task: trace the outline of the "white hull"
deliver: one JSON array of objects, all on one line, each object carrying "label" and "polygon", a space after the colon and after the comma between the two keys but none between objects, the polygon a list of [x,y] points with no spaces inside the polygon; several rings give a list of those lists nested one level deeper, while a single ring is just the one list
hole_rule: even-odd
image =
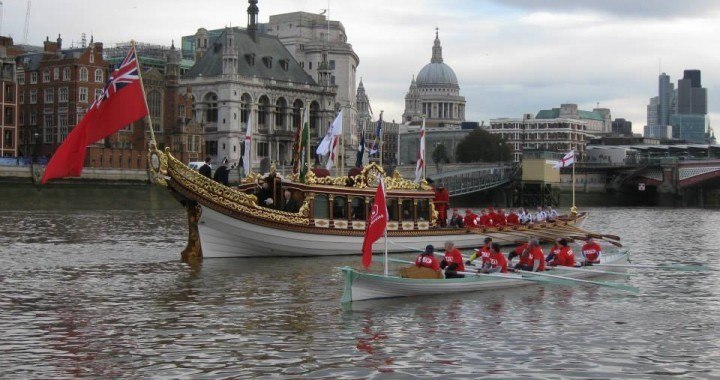
[{"label": "white hull", "polygon": [[[198,227],[203,254],[204,258],[233,257],[272,257],[307,256],[359,255],[363,241],[363,236],[349,236],[329,234],[313,234],[284,230],[251,223],[224,215],[204,206]],[[480,246],[487,235],[463,232],[459,234],[392,237],[388,238],[388,251],[392,253],[422,251],[427,244],[431,244],[441,249],[447,240],[452,240],[458,248],[470,248]],[[500,244],[511,244],[518,240],[517,236],[502,237],[502,233],[493,233],[493,239]],[[384,252],[384,242],[381,238],[373,246],[374,252]]]},{"label": "white hull", "polygon": [[[476,276],[459,279],[438,279],[434,280],[422,279],[410,279],[393,276],[387,276],[362,273],[346,267],[342,268],[345,278],[345,287],[342,303],[349,302],[383,298],[451,294],[463,292],[503,289],[510,287],[532,285],[532,281],[508,278],[501,278],[493,276]],[[582,279],[600,276],[596,272],[566,271],[558,270],[551,273],[578,279]],[[628,253],[619,253],[612,255],[606,255],[603,263],[620,263],[627,262]],[[623,271],[620,267],[615,271]]]}]

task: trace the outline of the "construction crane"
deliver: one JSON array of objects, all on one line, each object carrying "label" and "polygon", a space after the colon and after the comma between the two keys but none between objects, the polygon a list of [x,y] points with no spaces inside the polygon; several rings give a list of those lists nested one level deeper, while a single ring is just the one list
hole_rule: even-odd
[{"label": "construction crane", "polygon": [[27,44],[28,34],[30,16],[31,4],[31,0],[27,0],[26,16],[25,20],[23,38],[23,44]]}]

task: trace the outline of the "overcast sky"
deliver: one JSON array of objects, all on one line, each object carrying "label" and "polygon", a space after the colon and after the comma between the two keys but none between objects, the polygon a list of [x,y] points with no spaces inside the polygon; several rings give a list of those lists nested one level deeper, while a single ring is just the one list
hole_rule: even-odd
[{"label": "overcast sky", "polygon": [[[439,1],[331,0],[330,17],[343,23],[350,43],[360,58],[358,75],[362,77],[374,111],[385,110],[386,119],[400,120],[410,80],[430,59],[435,26],[439,27],[445,62],[455,70],[467,103],[467,120],[486,121],[498,117],[517,117],[570,102],[589,110],[598,104],[611,109],[613,118],[621,117],[632,120],[634,132],[641,132],[646,120],[646,106],[650,97],[657,95],[657,76],[662,69],[676,84],[684,69],[702,69],[702,85],[707,88],[711,126],[717,122],[720,110],[715,94],[720,92],[720,51],[716,42],[720,31],[720,1],[708,0],[505,0],[501,1],[447,0]],[[95,0],[33,0],[27,42],[38,46],[48,35],[54,40],[61,33],[66,45],[80,39],[83,32],[108,45],[131,40],[168,45],[182,36],[192,34],[200,27],[211,28],[246,24],[247,1],[238,0],[131,0],[117,1]],[[260,22],[267,22],[269,15],[296,11],[319,12],[328,6],[328,0],[259,0]],[[3,0],[2,33],[22,43],[27,0]]]}]

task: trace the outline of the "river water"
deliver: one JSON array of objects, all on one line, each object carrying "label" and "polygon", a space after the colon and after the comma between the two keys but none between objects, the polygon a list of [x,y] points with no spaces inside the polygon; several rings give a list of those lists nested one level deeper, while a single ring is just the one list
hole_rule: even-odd
[{"label": "river water", "polygon": [[[178,205],[162,190],[147,187],[127,188],[49,188],[38,191],[28,187],[7,187],[0,207],[0,378],[100,377],[223,378],[404,378],[427,377],[462,378],[654,378],[663,377],[720,378],[720,272],[694,272],[633,270],[627,282],[640,288],[638,295],[592,286],[533,285],[504,291],[360,302],[347,309],[341,308],[342,280],[338,266],[360,266],[360,257],[281,259],[209,259],[194,267],[179,261],[186,234],[185,216]],[[635,263],[708,261],[717,270],[720,211],[698,209],[624,208],[591,208],[587,228],[619,235]]]}]

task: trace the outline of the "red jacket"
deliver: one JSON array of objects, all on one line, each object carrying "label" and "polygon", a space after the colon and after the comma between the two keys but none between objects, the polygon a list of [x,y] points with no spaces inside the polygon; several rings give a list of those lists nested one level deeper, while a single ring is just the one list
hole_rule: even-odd
[{"label": "red jacket", "polygon": [[526,262],[523,263],[523,259],[521,255],[521,263],[531,266],[534,266],[534,261],[539,259],[540,264],[537,271],[545,271],[545,257],[542,250],[540,246],[535,246],[537,247],[532,248],[529,253],[526,257]]},{"label": "red jacket", "polygon": [[476,227],[477,225],[476,221],[477,215],[476,215],[473,213],[468,214],[470,215],[466,214],[466,216],[464,218],[463,222],[466,228],[467,227]]},{"label": "red jacket", "polygon": [[512,213],[507,216],[507,224],[510,225],[518,225],[519,223],[519,217],[516,213]]},{"label": "red jacket", "polygon": [[494,219],[495,223],[495,225],[503,226],[508,224],[507,215],[505,214],[497,214],[496,218]]},{"label": "red jacket", "polygon": [[455,263],[458,264],[457,271],[465,271],[465,268],[461,252],[456,248],[454,248],[449,251],[446,251],[444,259],[445,259],[448,265]]},{"label": "red jacket", "polygon": [[480,216],[480,224],[483,226],[489,227],[493,226],[493,219],[487,214]]},{"label": "red jacket", "polygon": [[602,252],[601,247],[597,243],[593,242],[592,243],[588,243],[582,246],[582,253],[586,260],[592,263],[598,263]]},{"label": "red jacket", "polygon": [[420,267],[426,267],[435,270],[439,271],[440,269],[439,263],[433,254],[420,254],[416,259],[415,264]]},{"label": "red jacket", "polygon": [[488,261],[490,265],[491,269],[496,269],[494,268],[500,267],[502,268],[500,272],[503,273],[507,273],[507,260],[504,255],[500,252],[491,252]]},{"label": "red jacket", "polygon": [[566,266],[571,267],[575,265],[574,253],[570,247],[562,247],[556,257],[556,265],[561,266]]}]

